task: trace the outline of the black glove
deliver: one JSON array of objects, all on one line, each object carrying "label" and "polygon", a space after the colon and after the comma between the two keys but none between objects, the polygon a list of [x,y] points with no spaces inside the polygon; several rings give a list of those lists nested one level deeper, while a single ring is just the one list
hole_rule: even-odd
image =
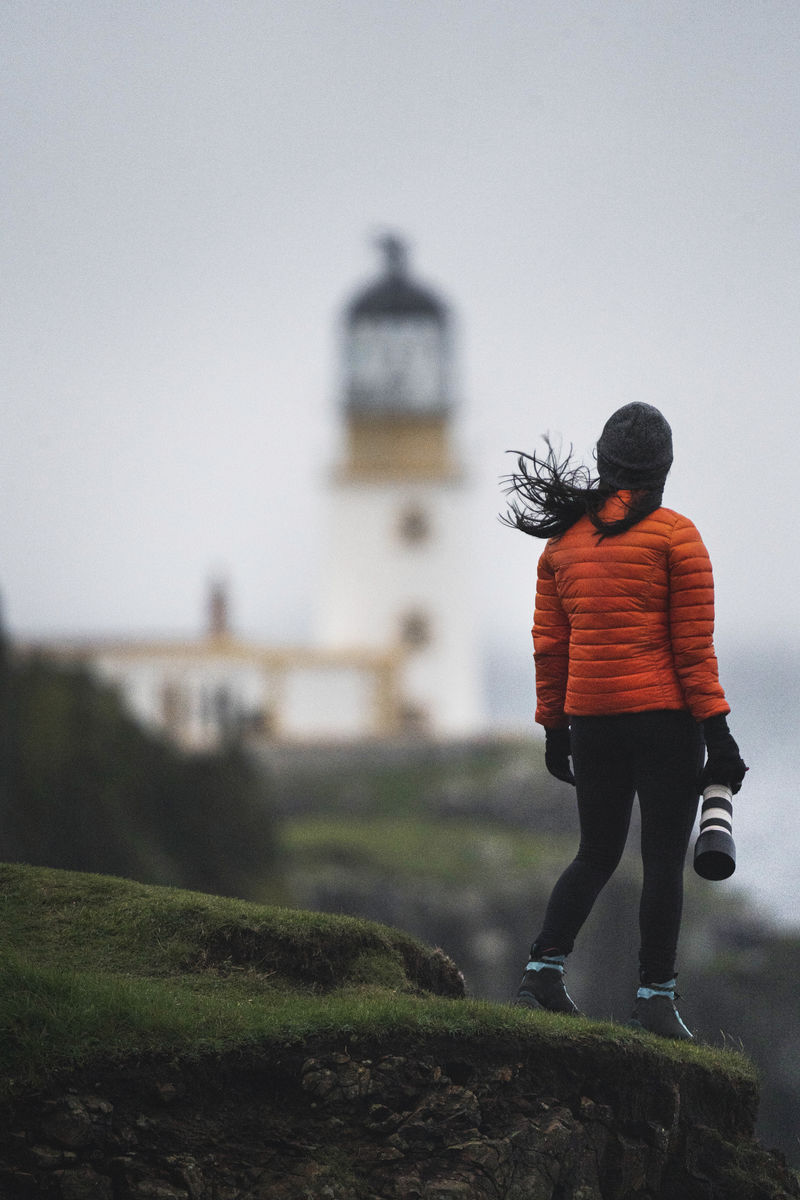
[{"label": "black glove", "polygon": [[571,746],[570,741],[570,732],[568,726],[559,728],[545,728],[545,764],[548,771],[551,775],[560,780],[574,785],[575,781],[570,765]]},{"label": "black glove", "polygon": [[745,774],[748,769],[741,757],[737,743],[729,731],[725,715],[718,715],[705,720],[702,724],[707,753],[707,761],[700,775],[699,786],[701,793],[710,783],[728,785],[734,795],[739,792]]}]

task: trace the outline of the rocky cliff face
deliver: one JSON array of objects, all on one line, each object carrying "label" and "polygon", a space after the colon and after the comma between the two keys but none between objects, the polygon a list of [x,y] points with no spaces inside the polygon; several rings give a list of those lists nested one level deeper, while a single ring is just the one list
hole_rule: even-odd
[{"label": "rocky cliff face", "polygon": [[421,1041],[408,1035],[369,1045],[343,1039],[189,1064],[144,1062],[67,1080],[49,1094],[20,1097],[6,1115],[0,1140],[0,1198],[71,1200],[413,1200],[622,1200],[629,1197],[675,1200],[753,1200],[800,1197],[798,1178],[752,1139],[757,1087],[746,1080],[655,1054],[648,1042],[589,1046],[572,1039],[556,1046],[504,1038],[465,1041],[438,1037]]}]

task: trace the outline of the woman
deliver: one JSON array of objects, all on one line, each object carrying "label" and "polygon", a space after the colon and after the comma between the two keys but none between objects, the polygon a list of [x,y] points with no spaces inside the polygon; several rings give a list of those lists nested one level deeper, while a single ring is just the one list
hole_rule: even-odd
[{"label": "woman", "polygon": [[[640,908],[640,985],[631,1023],[656,1034],[687,1040],[692,1037],[675,1008],[676,954],[682,911],[684,862],[701,790],[710,782],[727,784],[737,793],[747,770],[725,720],[730,710],[719,680],[713,642],[714,608],[712,569],[706,549],[693,522],[662,505],[663,487],[673,459],[671,428],[657,408],[638,402],[623,406],[608,419],[597,445],[598,481],[586,469],[558,461],[549,442],[546,457],[521,455],[507,491],[514,495],[506,521],[530,535],[549,539],[539,562],[533,635],[537,698],[536,721],[545,728],[545,763],[552,776],[576,786],[581,838],[578,854],[556,883],[520,985],[517,1004],[576,1014],[564,983],[564,962],[598,895],[614,871],[624,850],[635,793],[641,809],[643,878]],[[701,773],[704,742],[708,759]]]}]

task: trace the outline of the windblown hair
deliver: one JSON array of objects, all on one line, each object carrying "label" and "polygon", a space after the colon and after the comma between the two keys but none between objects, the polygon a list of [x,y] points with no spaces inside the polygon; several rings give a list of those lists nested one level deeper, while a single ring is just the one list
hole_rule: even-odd
[{"label": "windblown hair", "polygon": [[603,482],[585,466],[572,464],[572,448],[560,462],[549,438],[544,437],[548,453],[543,457],[517,452],[517,471],[502,478],[503,490],[511,497],[506,514],[501,515],[502,522],[532,536],[542,538],[559,537],[584,515],[588,516],[601,538],[622,533],[662,505],[663,481],[655,488],[633,491],[624,516],[616,521],[603,521],[599,513],[606,501],[617,489]]}]

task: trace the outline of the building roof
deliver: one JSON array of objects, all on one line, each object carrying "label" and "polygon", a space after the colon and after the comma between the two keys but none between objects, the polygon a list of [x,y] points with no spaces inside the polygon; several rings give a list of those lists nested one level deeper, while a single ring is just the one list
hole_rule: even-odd
[{"label": "building roof", "polygon": [[348,322],[352,324],[362,319],[391,316],[428,316],[443,324],[447,318],[446,305],[434,293],[409,279],[407,269],[407,248],[405,243],[394,235],[387,235],[378,242],[385,256],[383,275],[375,282],[358,293],[348,305],[346,313]]}]

